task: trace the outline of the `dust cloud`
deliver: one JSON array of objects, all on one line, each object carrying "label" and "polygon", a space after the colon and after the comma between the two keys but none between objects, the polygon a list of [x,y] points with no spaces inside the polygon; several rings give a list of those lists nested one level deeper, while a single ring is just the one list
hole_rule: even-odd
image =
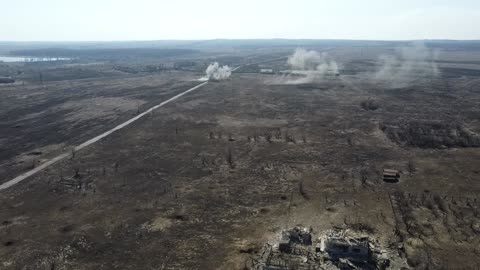
[{"label": "dust cloud", "polygon": [[376,81],[387,83],[394,88],[406,87],[412,84],[416,78],[423,77],[423,78],[428,77],[432,78],[437,77],[441,74],[435,61],[438,57],[438,51],[429,49],[422,42],[416,42],[411,45],[413,46],[398,48],[395,55],[382,55],[379,59],[381,66],[377,72],[373,76]]},{"label": "dust cloud", "polygon": [[232,70],[228,65],[220,66],[218,62],[217,62],[210,64],[207,68],[205,72],[206,74],[207,75],[199,80],[205,81],[209,80],[210,81],[220,81],[228,79],[231,76]]},{"label": "dust cloud", "polygon": [[339,68],[337,62],[334,60],[325,52],[320,53],[316,51],[299,48],[288,58],[287,63],[291,70],[289,70],[287,74],[301,76],[296,78],[284,78],[286,84],[297,84],[317,82],[322,80],[326,76],[336,76],[339,72]]}]

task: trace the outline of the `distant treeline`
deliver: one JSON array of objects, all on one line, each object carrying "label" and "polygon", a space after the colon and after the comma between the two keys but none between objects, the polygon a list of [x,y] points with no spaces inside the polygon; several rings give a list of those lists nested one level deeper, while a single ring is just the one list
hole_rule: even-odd
[{"label": "distant treeline", "polygon": [[216,39],[214,40],[206,40],[192,41],[192,43],[180,45],[184,47],[197,49],[220,48],[254,49],[263,48],[286,48],[309,47],[401,47],[410,46],[414,43],[423,43],[426,47],[433,48],[449,49],[472,50],[480,50],[480,40],[415,40],[396,41],[374,40],[353,40],[331,39]]},{"label": "distant treeline", "polygon": [[200,51],[188,49],[169,49],[147,48],[130,48],[108,49],[76,49],[54,48],[47,48],[45,49],[18,50],[10,51],[10,55],[19,56],[23,56],[45,58],[82,58],[105,59],[117,59],[140,58],[157,58],[181,56],[185,55],[198,53]]},{"label": "distant treeline", "polygon": [[16,56],[49,57],[82,57],[119,59],[117,58],[162,57],[184,55],[206,50],[216,50],[247,49],[278,48],[291,49],[299,47],[312,48],[329,47],[400,47],[411,46],[413,41],[422,43],[429,48],[435,48],[451,50],[480,50],[480,40],[433,40],[399,41],[352,40],[320,39],[214,39],[212,40],[180,40],[135,41],[97,42],[0,42],[0,53],[7,52]]}]

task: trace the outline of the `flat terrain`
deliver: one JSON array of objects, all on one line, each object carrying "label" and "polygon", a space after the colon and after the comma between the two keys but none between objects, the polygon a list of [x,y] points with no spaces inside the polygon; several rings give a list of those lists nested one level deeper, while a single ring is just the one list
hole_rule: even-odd
[{"label": "flat terrain", "polygon": [[40,85],[29,85],[1,86],[0,90],[2,94],[1,107],[0,129],[4,132],[0,141],[0,175],[4,178],[12,178],[21,171],[25,170],[41,162],[59,151],[64,151],[70,146],[77,145],[83,142],[153,106],[197,84],[194,80],[197,76],[189,74],[163,73],[165,74],[119,78],[100,78],[47,83]]},{"label": "flat terrain", "polygon": [[[434,75],[412,72],[404,74],[401,81],[374,76],[380,65],[378,56],[392,49],[328,48],[341,64],[340,76],[329,76],[307,83],[294,83],[299,78],[255,72],[254,66],[279,69],[285,66],[285,59],[240,68],[226,81],[212,82],[151,114],[9,189],[0,192],[0,269],[244,269],[251,256],[260,251],[264,244],[277,238],[281,231],[299,224],[321,232],[335,227],[364,228],[383,246],[394,248],[412,269],[474,269],[480,267],[480,150],[480,52],[443,51],[436,63],[440,72]],[[8,86],[1,86],[0,126],[1,130],[0,179],[4,182],[47,158],[86,140],[198,83],[199,72],[174,71],[154,74]],[[398,169],[401,175],[399,183],[386,183],[382,178],[383,168]],[[268,60],[263,52],[250,62]]]}]

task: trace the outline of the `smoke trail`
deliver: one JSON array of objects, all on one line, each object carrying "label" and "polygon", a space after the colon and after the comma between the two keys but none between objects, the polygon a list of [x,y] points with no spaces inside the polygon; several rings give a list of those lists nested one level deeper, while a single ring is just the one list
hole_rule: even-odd
[{"label": "smoke trail", "polygon": [[220,66],[217,61],[214,63],[209,65],[206,70],[206,76],[202,80],[219,81],[225,80],[227,79],[231,76],[232,70],[229,66],[225,65],[221,67]]},{"label": "smoke trail", "polygon": [[440,72],[434,60],[438,58],[438,51],[429,50],[423,43],[417,42],[411,46],[397,49],[397,55],[393,56],[380,56],[379,60],[382,64],[380,69],[374,74],[374,79],[378,81],[387,83],[394,88],[405,87],[413,83],[416,78],[423,77],[435,77],[439,76]]},{"label": "smoke trail", "polygon": [[301,75],[304,77],[291,80],[287,80],[286,83],[291,84],[308,83],[318,81],[329,75],[338,75],[339,71],[337,62],[334,60],[325,52],[321,53],[312,50],[308,51],[300,48],[295,50],[294,54],[288,58],[287,63],[292,69],[288,73],[295,75]]}]

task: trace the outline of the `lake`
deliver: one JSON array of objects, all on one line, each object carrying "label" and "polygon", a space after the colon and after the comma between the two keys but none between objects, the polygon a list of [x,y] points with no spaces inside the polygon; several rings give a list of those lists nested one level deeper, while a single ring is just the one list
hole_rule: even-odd
[{"label": "lake", "polygon": [[49,58],[36,57],[22,56],[0,56],[0,62],[33,62],[50,61],[54,61],[71,60],[71,58],[55,58],[57,57]]}]

